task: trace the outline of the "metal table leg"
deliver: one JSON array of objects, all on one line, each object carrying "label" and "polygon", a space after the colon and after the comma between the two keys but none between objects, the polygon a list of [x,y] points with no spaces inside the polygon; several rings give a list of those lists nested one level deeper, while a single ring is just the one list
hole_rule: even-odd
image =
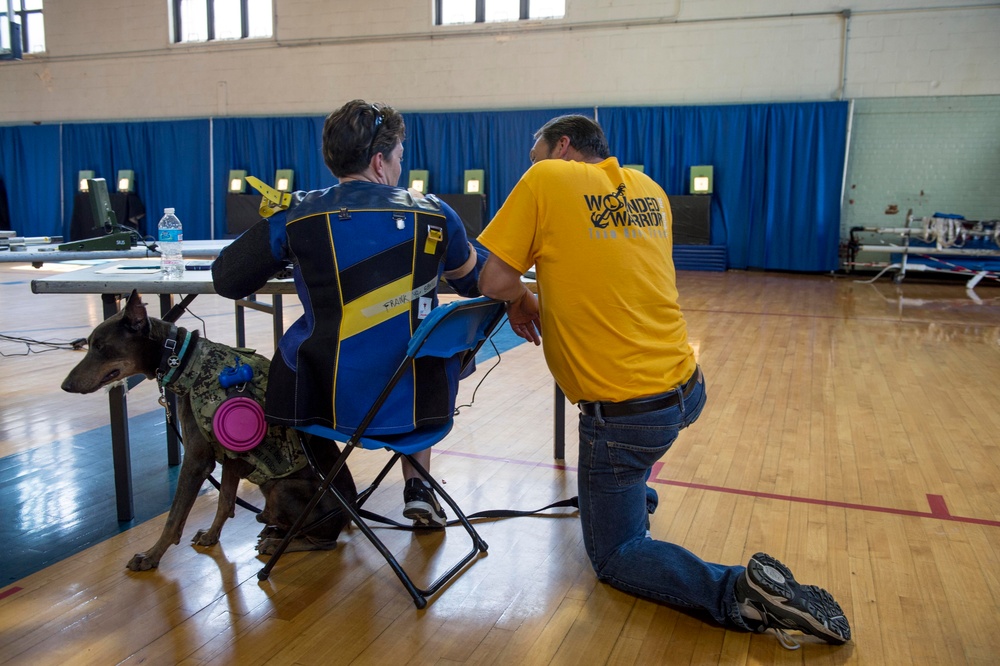
[{"label": "metal table leg", "polygon": [[554,399],[554,458],[560,460],[565,460],[565,409],[566,401],[565,396],[558,384],[555,384]]},{"label": "metal table leg", "polygon": [[255,293],[245,298],[235,300],[236,333],[236,346],[241,347],[246,347],[245,330],[245,310],[248,308],[271,314],[273,319],[272,325],[275,349],[277,349],[278,343],[283,333],[283,296],[279,294],[272,294],[272,304],[263,303],[258,301]]},{"label": "metal table leg", "polygon": [[[134,516],[128,423],[126,390],[120,383],[109,390],[109,406],[117,513],[118,521],[130,521]],[[102,294],[103,309],[105,319],[117,313],[119,308],[120,294]]]}]

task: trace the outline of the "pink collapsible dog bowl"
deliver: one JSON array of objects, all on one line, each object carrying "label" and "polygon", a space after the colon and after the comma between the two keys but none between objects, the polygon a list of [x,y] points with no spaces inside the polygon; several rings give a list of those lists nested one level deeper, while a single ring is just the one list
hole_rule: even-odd
[{"label": "pink collapsible dog bowl", "polygon": [[254,400],[244,397],[234,397],[224,400],[211,419],[213,430],[220,443],[226,448],[236,452],[244,452],[252,449],[263,441],[267,428],[262,407]]}]

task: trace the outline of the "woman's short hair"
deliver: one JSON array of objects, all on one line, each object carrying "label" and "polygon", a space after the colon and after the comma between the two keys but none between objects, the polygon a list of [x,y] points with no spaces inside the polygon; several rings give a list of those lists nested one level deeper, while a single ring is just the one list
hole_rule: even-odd
[{"label": "woman's short hair", "polygon": [[377,103],[369,103],[363,100],[353,100],[330,114],[324,122],[322,148],[324,161],[335,177],[339,178],[364,171],[369,165],[372,157],[377,151],[387,157],[398,143],[405,139],[405,125],[402,115],[388,105]]}]

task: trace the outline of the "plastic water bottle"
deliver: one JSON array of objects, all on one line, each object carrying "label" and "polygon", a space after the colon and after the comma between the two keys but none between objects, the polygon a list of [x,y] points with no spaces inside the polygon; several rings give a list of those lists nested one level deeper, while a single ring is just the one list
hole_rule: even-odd
[{"label": "plastic water bottle", "polygon": [[158,245],[161,255],[161,273],[163,278],[168,280],[181,279],[184,273],[184,263],[182,257],[182,248],[183,234],[181,220],[174,214],[175,208],[164,208],[164,214],[158,224]]}]

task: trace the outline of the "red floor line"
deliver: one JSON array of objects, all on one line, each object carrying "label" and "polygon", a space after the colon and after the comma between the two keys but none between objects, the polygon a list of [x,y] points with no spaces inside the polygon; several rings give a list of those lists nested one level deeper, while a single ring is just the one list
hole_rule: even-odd
[{"label": "red floor line", "polygon": [[445,455],[498,462],[504,462],[517,465],[522,465],[536,467],[545,467],[562,470],[575,471],[577,468],[562,464],[520,460],[499,456],[493,456],[450,450],[443,450],[435,453],[440,453]]},{"label": "red floor line", "polygon": [[[772,312],[760,312],[690,308],[686,307],[684,312],[695,312],[711,314],[731,314],[768,317],[780,317],[847,320],[846,316],[842,314],[792,313]],[[942,321],[923,319],[910,319],[868,316],[850,317],[851,321],[905,324],[916,324],[920,325],[932,323],[945,325],[968,326],[967,322],[946,320]]]},{"label": "red floor line", "polygon": [[930,505],[932,514],[938,517],[947,519],[952,517],[948,509],[943,496],[928,494],[927,496],[928,504]]},{"label": "red floor line", "polygon": [[[660,462],[653,465],[649,481],[655,483],[680,487],[769,499],[870,512],[884,513],[914,517],[927,518],[995,527],[1000,527],[1000,521],[956,516],[952,515],[948,510],[943,496],[930,494],[926,496],[931,510],[926,512],[810,498],[738,489],[658,478],[664,463]],[[553,463],[545,463],[454,451],[439,451],[442,454],[468,458],[536,467],[546,467],[569,471],[576,471],[575,467]]]},{"label": "red floor line", "polygon": [[23,588],[19,587],[12,587],[0,593],[0,600],[1,600],[18,592],[22,591]]},{"label": "red floor line", "polygon": [[[997,527],[1000,527],[1000,521],[954,516],[947,511],[942,498],[939,504],[930,499],[939,496],[927,495],[932,511],[925,512],[861,504],[801,497],[729,488],[702,484],[660,479],[654,474],[650,477],[651,481],[668,485],[769,499],[847,509],[935,519]],[[654,472],[660,471],[654,468]]]}]

